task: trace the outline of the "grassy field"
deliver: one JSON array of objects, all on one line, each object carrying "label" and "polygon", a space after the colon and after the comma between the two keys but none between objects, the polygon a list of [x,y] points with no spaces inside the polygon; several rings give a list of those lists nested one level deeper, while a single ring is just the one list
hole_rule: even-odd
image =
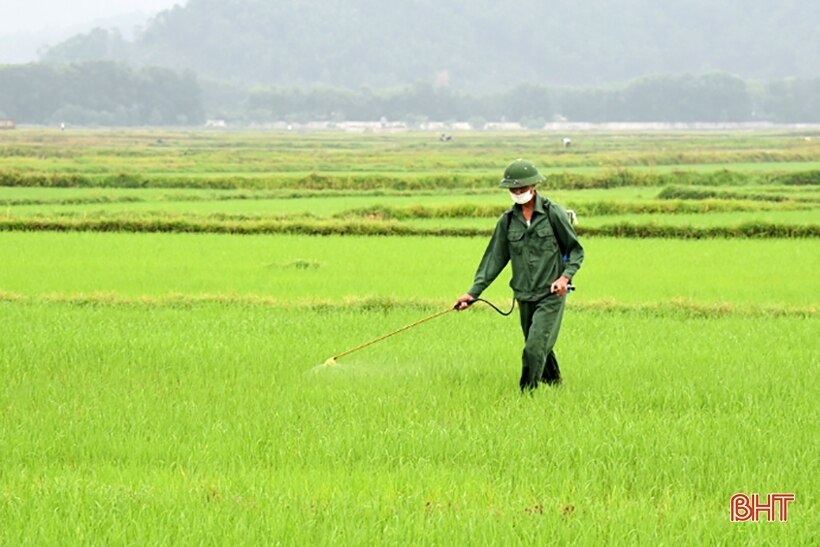
[{"label": "grassy field", "polygon": [[33,130],[21,130],[4,137],[4,149],[0,159],[0,166],[23,170],[88,173],[102,173],[125,168],[156,173],[181,172],[188,174],[229,174],[273,171],[296,172],[441,172],[449,168],[481,171],[494,175],[498,165],[509,161],[509,156],[518,154],[535,159],[544,168],[733,164],[755,164],[758,171],[760,162],[789,163],[819,162],[820,141],[817,132],[722,133],[718,132],[687,133],[685,139],[674,133],[651,132],[640,135],[597,132],[578,134],[571,149],[562,149],[561,136],[549,133],[460,133],[453,142],[440,143],[434,133],[353,136],[337,133],[270,133],[91,131],[75,130],[66,132]]},{"label": "grassy field", "polygon": [[[285,303],[308,301],[329,302],[364,298],[395,299],[445,305],[467,289],[487,241],[483,238],[245,236],[185,234],[139,234],[55,233],[4,233],[0,254],[0,287],[10,293],[30,297],[79,294],[110,293],[130,297],[159,297],[170,294],[261,296]],[[702,304],[731,303],[747,306],[766,305],[797,308],[818,303],[820,292],[820,241],[775,239],[750,241],[734,240],[689,241],[592,238],[584,242],[588,258],[578,279],[579,291],[571,297],[576,304],[612,301],[630,304],[667,302],[682,299]],[[506,273],[487,293],[496,299],[509,301]]]},{"label": "grassy field", "polygon": [[[0,151],[0,223],[11,218],[17,223],[36,217],[73,230],[72,219],[101,219],[120,226],[135,219],[148,224],[170,218],[189,218],[201,223],[228,219],[239,223],[314,218],[358,218],[365,221],[382,221],[388,208],[391,219],[405,223],[408,230],[488,226],[484,217],[496,217],[509,203],[495,188],[500,167],[514,154],[533,158],[549,177],[545,189],[551,198],[582,215],[581,227],[654,224],[677,227],[722,227],[727,233],[742,223],[820,227],[820,135],[809,133],[727,133],[647,134],[589,133],[580,135],[572,149],[563,149],[557,136],[544,134],[463,134],[453,143],[441,143],[427,134],[369,135],[254,133],[176,133],[93,131],[65,132],[19,131],[6,138]],[[470,211],[466,205],[483,208]]]},{"label": "grassy field", "polygon": [[[331,352],[417,318],[419,311],[313,310],[241,305],[121,306],[9,303],[0,305],[3,416],[1,537],[4,543],[265,543],[384,542],[463,543],[740,543],[809,544],[817,525],[817,411],[806,369],[815,357],[817,319],[661,316],[642,313],[570,313],[560,351],[568,385],[522,398],[516,393],[517,327],[485,312],[452,316],[330,368],[313,368]],[[797,493],[789,523],[739,526],[728,521],[728,498],[737,491],[787,491]]]},{"label": "grassy field", "polygon": [[[0,544],[472,544],[813,545],[819,528],[818,408],[820,268],[820,135],[805,133],[582,134],[566,152],[554,134],[467,134],[445,149],[429,136],[125,131],[51,132],[28,130],[3,134],[0,151],[0,206]],[[582,238],[587,260],[575,280],[557,350],[565,381],[563,387],[519,395],[521,335],[517,317],[502,318],[481,305],[443,317],[325,366],[326,358],[450,306],[468,288],[487,238],[411,236],[413,229],[471,228],[485,234],[510,199],[494,187],[503,165],[516,156],[531,156],[558,177],[543,189],[548,196],[579,211],[583,227],[664,225],[681,229],[661,238],[642,231]],[[730,523],[729,498],[735,493],[795,493],[787,523]],[[263,223],[292,223],[292,234],[177,233],[187,225],[251,227]],[[329,225],[407,231],[402,235],[307,235],[313,227]],[[511,297],[506,271],[484,295],[505,308]],[[745,222],[777,228],[751,237],[730,231]],[[722,228],[728,236],[689,240],[687,229]],[[234,176],[258,178],[228,190],[207,185]],[[147,224],[178,221],[170,233],[139,233]],[[302,190],[297,181],[313,172],[321,183]],[[111,177],[103,187],[82,187],[94,177]],[[657,178],[617,174],[622,166]],[[46,187],[51,180],[78,182],[65,188]],[[428,181],[421,188],[402,185],[412,178]],[[371,174],[389,178],[355,186]],[[137,175],[147,187],[128,188]],[[590,180],[603,186],[578,190]]]}]

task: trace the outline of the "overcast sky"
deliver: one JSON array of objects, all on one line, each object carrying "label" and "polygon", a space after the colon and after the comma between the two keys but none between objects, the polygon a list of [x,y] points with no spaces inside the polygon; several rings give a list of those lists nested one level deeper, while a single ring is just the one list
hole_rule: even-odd
[{"label": "overcast sky", "polygon": [[10,33],[41,30],[47,28],[61,28],[134,12],[154,13],[178,4],[185,4],[187,0],[0,0],[0,33]]}]

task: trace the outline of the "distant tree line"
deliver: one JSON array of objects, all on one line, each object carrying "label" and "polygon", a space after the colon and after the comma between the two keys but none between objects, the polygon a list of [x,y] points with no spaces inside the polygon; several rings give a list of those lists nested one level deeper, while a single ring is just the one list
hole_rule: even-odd
[{"label": "distant tree line", "polygon": [[699,76],[658,76],[642,78],[622,86],[596,87],[564,87],[536,85],[521,85],[502,93],[472,95],[424,84],[380,91],[317,87],[307,89],[272,87],[252,91],[240,110],[233,113],[238,120],[249,121],[378,120],[383,117],[390,120],[419,121],[471,121],[475,127],[483,121],[502,120],[519,123],[529,128],[538,128],[551,121],[602,122],[737,122],[764,121],[788,123],[820,123],[820,78],[793,79],[771,82],[747,82],[734,76],[719,73]]},{"label": "distant tree line", "polygon": [[194,74],[190,72],[179,73],[165,68],[149,67],[134,69],[120,63],[100,61],[65,65],[32,64],[0,66],[0,117],[12,118],[21,123],[44,124],[63,123],[106,126],[163,125],[198,125],[205,121],[200,87]]},{"label": "distant tree line", "polygon": [[63,65],[39,64],[0,66],[0,118],[11,118],[20,123],[45,124],[65,123],[106,126],[163,125],[201,125],[207,116],[241,124],[270,122],[347,121],[376,121],[382,119],[415,123],[426,121],[466,121],[479,128],[487,121],[510,121],[535,129],[551,121],[596,122],[736,122],[763,121],[790,123],[820,123],[820,77],[791,79],[767,82],[749,82],[725,73],[646,77],[620,86],[584,87],[521,85],[500,93],[470,94],[427,84],[417,84],[382,90],[323,87],[267,87],[250,89],[212,81],[198,81],[193,73],[154,67],[135,68],[111,60]]}]

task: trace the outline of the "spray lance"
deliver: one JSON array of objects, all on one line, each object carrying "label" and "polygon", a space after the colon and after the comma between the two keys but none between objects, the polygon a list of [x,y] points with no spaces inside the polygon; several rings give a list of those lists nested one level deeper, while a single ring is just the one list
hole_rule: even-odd
[{"label": "spray lance", "polygon": [[[446,309],[435,313],[391,332],[378,337],[353,348],[340,353],[327,359],[324,364],[328,366],[335,365],[338,359],[356,352],[379,342],[385,339],[452,312],[458,309],[457,304],[452,307]],[[489,301],[482,298],[476,298],[468,303],[468,307],[478,302],[485,303],[502,316],[508,316],[513,312],[515,305],[515,299],[513,299],[510,309],[505,312]],[[567,295],[576,289],[574,285],[568,283],[567,288]]]}]

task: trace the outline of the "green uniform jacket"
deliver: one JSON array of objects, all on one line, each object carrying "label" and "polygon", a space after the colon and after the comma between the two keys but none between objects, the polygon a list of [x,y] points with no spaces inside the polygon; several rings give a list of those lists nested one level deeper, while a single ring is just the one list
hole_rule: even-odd
[{"label": "green uniform jacket", "polygon": [[[510,284],[516,299],[526,301],[537,301],[549,295],[551,284],[562,275],[571,280],[580,267],[584,258],[584,251],[577,238],[577,234],[570,223],[564,208],[536,194],[531,226],[527,226],[519,205],[515,205],[500,217],[474,278],[474,283],[468,293],[476,298],[494,281],[510,260],[512,264],[512,278]],[[568,262],[563,261],[563,254],[568,255]]]}]

